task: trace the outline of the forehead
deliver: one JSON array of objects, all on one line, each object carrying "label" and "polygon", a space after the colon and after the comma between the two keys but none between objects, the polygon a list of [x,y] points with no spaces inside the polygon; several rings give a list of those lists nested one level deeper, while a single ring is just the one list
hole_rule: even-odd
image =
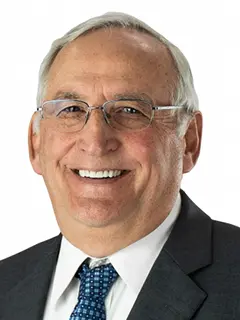
[{"label": "forehead", "polygon": [[50,69],[48,77],[47,95],[49,98],[58,91],[65,91],[84,92],[86,96],[92,94],[92,92],[104,91],[105,95],[118,94],[124,93],[124,91],[142,91],[152,95],[157,91],[165,94],[171,90],[176,77],[176,72],[173,61],[168,51],[162,43],[150,35],[133,30],[115,28],[113,29],[102,29],[91,32],[78,38],[66,46],[59,52]]}]

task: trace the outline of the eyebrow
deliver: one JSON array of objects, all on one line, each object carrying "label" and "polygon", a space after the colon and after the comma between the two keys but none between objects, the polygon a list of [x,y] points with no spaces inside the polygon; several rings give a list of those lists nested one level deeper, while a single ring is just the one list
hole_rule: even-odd
[{"label": "eyebrow", "polygon": [[54,99],[77,99],[81,100],[86,99],[86,96],[82,95],[80,95],[77,93],[73,91],[72,92],[70,91],[57,91],[57,92],[54,97]]},{"label": "eyebrow", "polygon": [[[118,93],[113,95],[113,99],[111,100],[130,99],[139,99],[147,101],[151,103],[153,103],[152,99],[146,93],[128,92],[126,93]],[[54,97],[54,101],[56,99],[76,99],[86,101],[87,99],[87,97],[85,95],[77,93],[73,91],[57,91],[57,92]]]},{"label": "eyebrow", "polygon": [[122,94],[116,94],[114,95],[114,99],[139,99],[147,101],[151,103],[153,103],[152,99],[145,93],[126,93]]}]

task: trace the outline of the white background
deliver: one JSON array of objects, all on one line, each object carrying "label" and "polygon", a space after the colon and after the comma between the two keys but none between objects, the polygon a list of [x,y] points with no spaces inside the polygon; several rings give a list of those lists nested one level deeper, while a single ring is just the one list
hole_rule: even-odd
[{"label": "white background", "polygon": [[43,240],[58,234],[59,231],[43,179],[32,171],[28,155],[27,132],[30,118],[36,107],[35,101],[37,85],[37,77],[39,66],[54,39],[61,36],[72,27],[89,18],[110,11],[122,11],[134,15],[147,23],[161,33],[181,49],[190,62],[200,103],[200,108],[204,117],[204,128],[201,155],[195,169],[184,177],[182,187],[198,206],[213,218],[240,226],[240,211],[239,206],[240,188],[239,184],[240,174],[239,164],[240,160],[239,144],[240,94],[240,15],[237,1],[186,1],[182,0],[134,1],[126,0],[112,1],[38,0],[7,0],[0,3],[0,24],[1,40],[0,63],[1,106],[0,117],[0,139],[1,145],[0,158],[1,174],[0,183],[1,199],[0,222],[0,259],[6,257]]}]

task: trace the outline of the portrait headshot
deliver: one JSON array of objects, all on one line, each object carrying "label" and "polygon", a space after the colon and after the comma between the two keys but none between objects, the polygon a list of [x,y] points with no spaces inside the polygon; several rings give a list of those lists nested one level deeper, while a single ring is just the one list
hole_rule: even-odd
[{"label": "portrait headshot", "polygon": [[[48,52],[44,52],[39,70],[36,107],[28,119],[27,132],[28,155],[32,170],[31,174],[43,178],[42,184],[51,204],[52,216],[58,225],[58,234],[0,260],[0,320],[189,320],[240,320],[240,229],[237,225],[216,220],[213,212],[204,210],[182,187],[182,178],[195,169],[205,142],[203,136],[205,116],[201,109],[190,64],[179,46],[170,40],[152,25],[134,15],[118,11],[111,11],[82,21],[54,39]],[[19,204],[19,213],[25,208]],[[45,226],[38,226],[44,233]],[[221,206],[221,198],[216,205]]]}]

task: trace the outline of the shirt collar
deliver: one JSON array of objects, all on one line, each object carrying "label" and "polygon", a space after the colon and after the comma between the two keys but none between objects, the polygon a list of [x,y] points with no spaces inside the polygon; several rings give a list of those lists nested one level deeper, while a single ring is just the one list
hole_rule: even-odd
[{"label": "shirt collar", "polygon": [[162,249],[170,234],[174,224],[180,212],[181,202],[181,197],[179,193],[173,208],[165,220],[154,230],[148,235],[133,243],[127,247],[115,253],[108,258],[122,279],[126,284],[135,294],[139,293],[154,263]]},{"label": "shirt collar", "polygon": [[[145,237],[122,249],[108,257],[105,258],[95,258],[91,257],[90,268],[99,265],[103,259],[105,263],[111,262],[113,266],[127,286],[136,294],[138,294],[150,271],[156,259],[169,236],[180,211],[181,203],[181,198],[179,193],[173,208],[165,220],[153,231]],[[52,295],[53,301],[57,302],[70,283],[79,267],[89,256],[74,246],[64,237],[62,237],[61,245],[58,260],[53,278],[52,289]]]}]

